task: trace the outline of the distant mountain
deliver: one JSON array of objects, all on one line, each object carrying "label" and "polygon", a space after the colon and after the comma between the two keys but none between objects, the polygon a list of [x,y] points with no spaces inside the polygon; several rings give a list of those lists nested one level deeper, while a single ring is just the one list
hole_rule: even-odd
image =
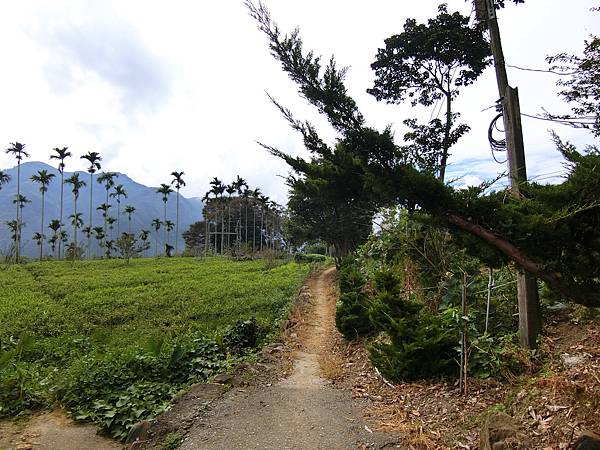
[{"label": "distant mountain", "polygon": [[[26,162],[21,164],[21,194],[27,197],[31,202],[26,205],[23,211],[24,226],[22,240],[22,255],[35,256],[39,254],[39,248],[32,238],[33,234],[40,231],[41,197],[39,185],[29,180],[32,175],[43,169],[56,175],[48,188],[45,201],[44,234],[49,238],[53,232],[46,227],[51,220],[60,218],[60,174],[56,168],[41,162]],[[159,249],[164,249],[163,228],[156,234],[150,223],[155,218],[163,219],[163,204],[161,195],[156,193],[156,188],[145,186],[134,181],[125,174],[119,173],[114,184],[122,184],[127,194],[127,198],[121,198],[120,232],[128,231],[128,216],[123,212],[125,205],[133,205],[136,209],[131,221],[131,232],[138,234],[143,228],[151,231],[153,253],[155,243],[158,242]],[[10,182],[0,186],[0,253],[6,252],[10,245],[10,232],[5,222],[15,219],[16,207],[13,203],[17,189],[17,166],[4,171],[12,178]],[[179,226],[179,251],[186,247],[181,235],[192,223],[201,220],[203,204],[200,198],[186,198],[180,195]],[[104,222],[100,211],[95,208],[106,201],[106,191],[103,185],[96,182],[99,173],[93,174],[93,226],[101,226]],[[89,224],[90,174],[78,171],[80,178],[88,184],[81,189],[77,205],[78,212],[83,213],[84,228]],[[72,229],[68,216],[73,213],[74,203],[70,185],[64,185],[64,204],[63,221],[66,231],[71,235]],[[167,219],[176,222],[176,192],[169,196],[167,204]],[[109,198],[109,202],[112,206],[109,212],[111,216],[117,217],[117,203],[115,198]],[[79,230],[78,239],[83,244],[87,244],[87,239]],[[174,246],[175,228],[170,232],[170,243]],[[92,237],[92,250],[97,251],[96,240]],[[113,231],[115,240],[117,236],[117,226],[115,222]],[[65,179],[75,172],[64,172]]]}]

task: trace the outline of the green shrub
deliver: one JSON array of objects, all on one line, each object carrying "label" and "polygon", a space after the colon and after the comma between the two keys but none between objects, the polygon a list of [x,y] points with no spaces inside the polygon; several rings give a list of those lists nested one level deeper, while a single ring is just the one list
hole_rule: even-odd
[{"label": "green shrub", "polygon": [[130,349],[126,352],[113,351],[107,354],[91,354],[74,364],[67,372],[63,382],[55,388],[56,395],[60,402],[71,411],[77,420],[96,422],[104,432],[117,439],[124,439],[132,425],[142,420],[150,420],[165,411],[175,393],[187,385],[197,382],[205,382],[213,375],[226,369],[232,361],[227,357],[226,350],[210,339],[200,337],[191,341],[166,343],[160,339],[151,339],[146,348]]},{"label": "green shrub", "polygon": [[16,341],[0,342],[0,418],[31,411],[47,404],[47,399],[40,387],[41,375],[37,369],[25,362],[29,352],[34,343],[33,337],[24,334]]},{"label": "green shrub", "polygon": [[295,262],[298,263],[306,263],[321,262],[325,262],[327,258],[323,255],[321,254],[303,253],[295,253],[294,258]]},{"label": "green shrub", "polygon": [[369,348],[370,358],[385,376],[393,380],[411,380],[454,374],[458,367],[455,361],[455,347],[458,340],[456,331],[443,322],[442,318],[431,313],[415,302],[407,301],[391,295],[384,293],[378,296],[371,306],[370,315],[374,328],[382,332],[385,340],[373,343]]},{"label": "green shrub", "polygon": [[265,330],[261,329],[257,323],[256,317],[252,317],[251,319],[243,321],[239,320],[232,326],[227,327],[223,335],[223,342],[232,350],[237,353],[239,353],[244,350],[256,347],[260,338],[264,337],[265,333]]},{"label": "green shrub", "polygon": [[339,277],[340,289],[341,293],[353,292],[357,292],[361,291],[366,283],[366,279],[365,278],[357,267],[356,264],[348,261],[344,261],[340,269],[339,273]]},{"label": "green shrub", "polygon": [[347,340],[351,340],[362,336],[366,336],[373,333],[373,328],[370,322],[368,313],[369,309],[369,300],[367,294],[360,292],[347,292],[342,294],[338,303],[336,311],[336,324],[337,328]]},{"label": "green shrub", "polygon": [[166,435],[157,450],[174,450],[180,447],[183,441],[183,435],[178,432],[174,432]]},{"label": "green shrub", "polygon": [[469,355],[468,360],[469,372],[473,375],[480,378],[487,378],[491,377],[500,380],[509,380],[527,370],[536,366],[534,352],[525,349],[518,344],[517,333],[498,336],[484,335],[472,338],[469,343]]}]

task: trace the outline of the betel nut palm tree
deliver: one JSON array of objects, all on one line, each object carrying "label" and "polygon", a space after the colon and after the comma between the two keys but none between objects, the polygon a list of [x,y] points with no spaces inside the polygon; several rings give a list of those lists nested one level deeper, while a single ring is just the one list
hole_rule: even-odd
[{"label": "betel nut palm tree", "polygon": [[[163,224],[164,223],[165,223],[167,219],[167,203],[170,193],[174,192],[168,184],[162,183],[160,187],[158,188],[157,188],[156,192],[162,195],[162,200],[164,204]],[[165,244],[167,242],[166,229],[165,227],[164,236],[164,240]]]},{"label": "betel nut palm tree", "polygon": [[131,234],[131,222],[133,213],[137,210],[136,209],[134,206],[130,205],[126,205],[124,209],[125,214],[127,214],[128,218],[128,234]]},{"label": "betel nut palm tree", "polygon": [[[223,197],[226,187],[216,176],[210,183],[211,187],[211,192],[215,198],[215,202],[219,203],[221,207],[221,243],[220,250],[222,255],[224,251],[224,216]],[[215,235],[215,254],[216,252],[216,233]],[[217,230],[215,228],[215,233]]]},{"label": "betel nut palm tree", "polygon": [[175,248],[175,252],[176,256],[178,252],[179,230],[179,203],[180,197],[179,192],[181,187],[186,186],[186,184],[182,177],[184,174],[184,172],[177,172],[175,171],[170,174],[174,177],[170,184],[175,185],[176,193],[176,223],[175,227],[176,229]]},{"label": "betel nut palm tree", "polygon": [[80,193],[80,189],[86,185],[85,181],[79,179],[79,173],[74,173],[73,175],[64,180],[64,184],[71,184],[74,201],[74,213],[69,217],[73,220],[71,221],[73,228],[73,251],[72,256],[75,260],[79,254],[77,239],[77,231],[79,227],[83,224],[81,217],[81,213],[77,213],[77,202]]},{"label": "betel nut palm tree", "polygon": [[120,209],[121,197],[127,198],[127,193],[122,184],[119,184],[114,187],[114,191],[110,195],[111,198],[116,198],[117,202],[117,214],[116,218],[117,222],[116,221],[117,227],[117,237],[121,236],[120,235]]},{"label": "betel nut palm tree", "polygon": [[158,254],[158,233],[162,225],[162,221],[158,218],[156,218],[152,220],[152,225],[155,231],[155,256],[159,255]]},{"label": "betel nut palm tree", "polygon": [[[20,168],[21,162],[25,157],[29,157],[29,155],[25,150],[25,144],[15,142],[11,144],[5,151],[6,154],[11,154],[17,159],[17,191],[16,198],[20,199]],[[20,255],[21,226],[22,228],[20,213],[22,211],[22,207],[20,207],[19,202],[16,202],[16,221],[15,246],[15,259],[18,264],[19,263]]]},{"label": "betel nut palm tree", "polygon": [[0,190],[3,184],[7,184],[10,181],[11,177],[5,172],[1,170],[0,171]]},{"label": "betel nut palm tree", "polygon": [[40,253],[39,258],[41,262],[43,255],[43,245],[45,237],[43,233],[44,229],[45,198],[45,195],[48,190],[48,187],[50,183],[55,176],[55,174],[51,173],[44,169],[43,169],[34,174],[30,177],[31,181],[39,184],[39,190],[41,194],[41,211],[40,230],[39,234],[40,238],[39,247],[40,245]]},{"label": "betel nut palm tree", "polygon": [[[113,172],[104,172],[97,177],[97,181],[99,184],[103,184],[106,191],[106,199],[105,204],[109,206],[109,191],[115,185],[114,179],[118,177],[118,174]],[[107,220],[108,216],[107,213],[104,217],[104,233],[106,236],[108,231],[107,226]]]},{"label": "betel nut palm tree", "polygon": [[88,227],[90,231],[87,233],[88,239],[88,257],[91,258],[91,231],[93,228],[93,175],[96,171],[101,169],[100,161],[102,159],[99,153],[95,152],[89,152],[79,157],[88,161],[89,165],[87,171],[90,175],[90,191],[89,214],[89,222]]},{"label": "betel nut palm tree", "polygon": [[53,232],[51,237],[48,242],[51,244],[53,257],[56,257],[56,247],[60,242],[59,236],[62,225],[58,219],[52,219],[47,227]]},{"label": "betel nut palm tree", "polygon": [[[50,159],[55,159],[59,161],[58,168],[61,177],[60,184],[60,212],[59,216],[60,230],[56,233],[60,235],[60,231],[62,231],[63,221],[64,187],[64,179],[65,159],[73,155],[68,151],[68,147],[64,147],[62,148],[54,148],[53,151],[54,153],[50,155]],[[61,259],[61,252],[62,242],[59,238],[58,243],[58,258]]]}]

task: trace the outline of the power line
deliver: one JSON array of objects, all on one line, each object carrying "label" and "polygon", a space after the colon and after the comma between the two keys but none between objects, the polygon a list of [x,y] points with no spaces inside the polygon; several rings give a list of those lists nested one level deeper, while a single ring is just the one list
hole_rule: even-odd
[{"label": "power line", "polygon": [[536,72],[541,73],[547,73],[556,75],[561,76],[569,76],[577,74],[577,72],[560,72],[549,69],[537,69],[522,67],[505,63],[506,66],[512,68],[524,71]]},{"label": "power line", "polygon": [[540,120],[553,122],[566,125],[579,126],[585,127],[586,126],[591,126],[595,125],[595,117],[591,116],[586,116],[570,118],[569,119],[565,118],[561,119],[557,118],[548,117],[532,115],[524,113],[521,113],[521,115],[530,118]]}]

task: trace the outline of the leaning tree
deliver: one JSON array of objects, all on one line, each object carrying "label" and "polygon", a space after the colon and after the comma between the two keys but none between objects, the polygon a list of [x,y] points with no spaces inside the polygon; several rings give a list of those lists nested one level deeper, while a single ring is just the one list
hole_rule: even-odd
[{"label": "leaning tree", "polygon": [[[464,190],[451,188],[432,175],[407,163],[401,149],[393,143],[392,135],[368,127],[354,100],[348,95],[344,82],[344,70],[338,70],[333,59],[324,69],[313,53],[304,51],[298,32],[284,37],[270,18],[268,10],[261,4],[257,7],[247,0],[250,11],[269,40],[272,53],[299,88],[300,93],[324,115],[340,136],[340,141],[353,151],[353,158],[360,163],[360,170],[353,175],[362,180],[365,189],[379,206],[401,206],[413,211],[417,209],[430,214],[438,226],[448,228],[463,247],[486,263],[499,260],[512,261],[534,276],[542,280],[562,297],[587,306],[600,306],[600,204],[600,179],[597,175],[597,168],[600,164],[600,151],[591,149],[587,154],[580,153],[571,145],[556,140],[556,146],[568,163],[569,173],[561,185],[541,185],[531,182],[522,184],[524,200],[508,197],[502,192],[486,192],[486,186]],[[313,128],[304,123],[293,121],[292,126],[303,135],[305,144],[318,156],[326,156],[328,149]]]}]

